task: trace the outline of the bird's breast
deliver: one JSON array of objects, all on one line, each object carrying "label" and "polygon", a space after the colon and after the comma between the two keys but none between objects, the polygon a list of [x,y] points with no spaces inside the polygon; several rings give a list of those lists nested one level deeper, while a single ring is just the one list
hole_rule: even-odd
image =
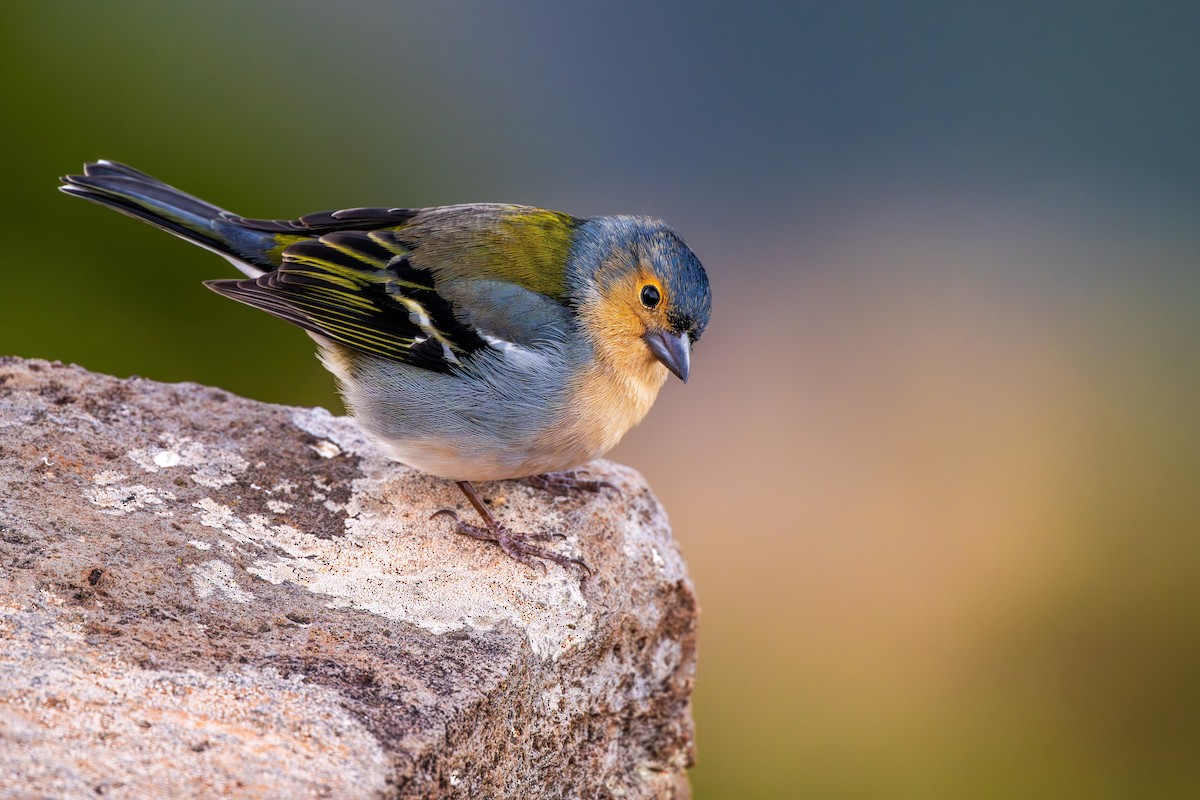
[{"label": "bird's breast", "polygon": [[558,420],[543,433],[541,448],[559,453],[577,466],[602,456],[618,443],[627,431],[646,416],[667,376],[667,370],[656,362],[634,371],[616,369],[598,361],[583,370],[570,381],[564,409]]}]

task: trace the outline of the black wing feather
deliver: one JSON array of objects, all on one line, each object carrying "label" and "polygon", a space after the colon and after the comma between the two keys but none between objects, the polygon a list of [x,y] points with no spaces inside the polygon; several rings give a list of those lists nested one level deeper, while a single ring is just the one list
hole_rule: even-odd
[{"label": "black wing feather", "polygon": [[296,234],[320,234],[344,231],[364,231],[404,225],[419,213],[420,209],[394,208],[354,208],[319,212],[305,215],[293,220],[256,219],[233,216],[227,217],[230,222],[249,229],[273,233]]},{"label": "black wing feather", "polygon": [[[412,265],[406,246],[393,231],[348,231],[343,229],[317,238],[299,241],[283,250],[281,267],[253,279],[210,281],[206,285],[219,293],[262,310],[337,343],[365,353],[440,372],[451,372],[464,356],[488,346],[477,332],[459,319],[452,304],[438,293],[433,274]],[[357,209],[364,212],[378,209]]]}]

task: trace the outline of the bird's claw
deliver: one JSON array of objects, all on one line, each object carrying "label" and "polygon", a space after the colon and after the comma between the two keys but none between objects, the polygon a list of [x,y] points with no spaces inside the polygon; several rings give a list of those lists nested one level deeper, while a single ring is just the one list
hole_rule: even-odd
[{"label": "bird's claw", "polygon": [[456,524],[456,532],[473,538],[496,543],[512,558],[532,568],[540,569],[543,575],[546,574],[546,564],[541,559],[552,561],[565,568],[569,566],[577,566],[590,576],[594,571],[582,560],[561,555],[550,550],[530,543],[532,541],[547,541],[555,539],[566,539],[565,535],[556,532],[516,533],[498,523],[493,526],[479,526],[464,522],[454,510],[442,509],[432,514],[431,519],[444,515],[453,519]]},{"label": "bird's claw", "polygon": [[610,489],[620,498],[621,492],[617,486],[608,481],[590,479],[582,477],[580,473],[572,470],[568,471],[552,472],[531,476],[525,479],[526,483],[532,487],[546,491],[557,496],[569,496],[572,490],[597,493],[604,489]]},{"label": "bird's claw", "polygon": [[444,508],[436,511],[428,518],[432,520],[444,515],[449,517],[459,524],[464,524],[456,511]]}]

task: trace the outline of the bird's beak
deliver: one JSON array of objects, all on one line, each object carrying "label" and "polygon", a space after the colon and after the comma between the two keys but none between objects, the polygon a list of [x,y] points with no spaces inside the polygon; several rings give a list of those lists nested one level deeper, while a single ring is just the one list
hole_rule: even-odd
[{"label": "bird's beak", "polygon": [[643,337],[655,358],[668,368],[672,373],[686,383],[688,379],[690,370],[690,341],[686,333],[675,334],[663,329],[657,329],[646,332]]}]

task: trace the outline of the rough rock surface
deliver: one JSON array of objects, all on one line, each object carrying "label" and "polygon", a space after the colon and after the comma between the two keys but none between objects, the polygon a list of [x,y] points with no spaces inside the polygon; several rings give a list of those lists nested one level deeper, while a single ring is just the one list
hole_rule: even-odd
[{"label": "rough rock surface", "polygon": [[622,493],[558,500],[518,483],[481,484],[500,517],[519,529],[562,531],[552,546],[586,560],[597,572],[593,578],[550,564],[544,576],[506,557],[496,546],[456,535],[447,520],[428,517],[443,506],[471,513],[455,486],[382,459],[348,421],[324,411],[259,404],[205,386],[110,378],[59,364],[0,357],[0,797],[684,797],[693,753],[690,701],[695,662],[696,599],[664,514],[637,472],[600,461],[591,472],[619,486]]}]

